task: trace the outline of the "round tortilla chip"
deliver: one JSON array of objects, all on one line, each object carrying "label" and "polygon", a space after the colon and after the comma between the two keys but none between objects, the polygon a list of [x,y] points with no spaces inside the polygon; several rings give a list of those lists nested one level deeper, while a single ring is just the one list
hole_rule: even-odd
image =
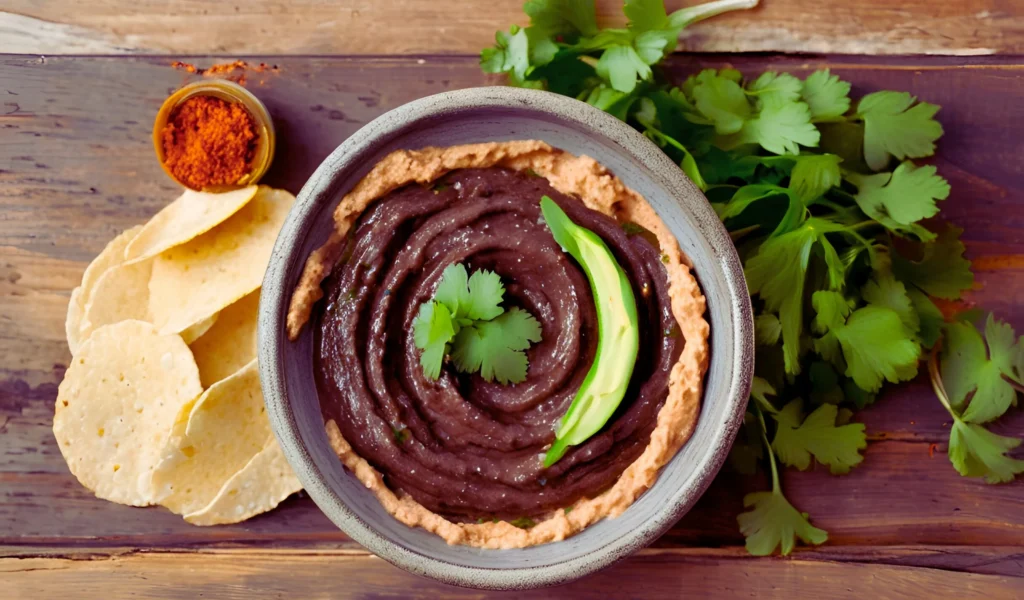
[{"label": "round tortilla chip", "polygon": [[[84,303],[84,314],[79,329],[80,340],[85,340],[96,330],[101,327],[127,320],[151,321],[148,314],[149,296],[149,281],[153,264],[152,259],[147,261],[120,264],[109,269],[101,275],[95,285],[90,298]],[[176,330],[168,333],[178,333]]]},{"label": "round tortilla chip", "polygon": [[84,272],[81,286],[83,290],[83,305],[85,305],[91,297],[92,291],[101,276],[112,267],[128,262],[125,256],[126,249],[144,227],[136,226],[124,231],[113,239],[89,265]]},{"label": "round tortilla chip", "polygon": [[268,438],[272,433],[264,404],[256,361],[254,359],[241,370],[212,386],[190,407],[186,406],[178,416],[174,432],[165,445],[161,461],[153,472],[151,481],[157,502],[176,513],[184,515],[200,510],[214,499],[226,482],[264,448]]},{"label": "round tortilla chip", "polygon": [[155,258],[149,285],[149,312],[152,321],[161,332],[179,332],[221,310],[260,287],[278,233],[295,199],[286,191],[260,186],[256,196],[234,215],[216,227],[184,244],[167,250]]},{"label": "round tortilla chip", "polygon": [[208,387],[236,372],[256,358],[257,346],[257,322],[260,294],[259,290],[249,294],[220,312],[216,324],[203,335],[189,344],[199,368],[203,387]]},{"label": "round tortilla chip", "polygon": [[81,326],[85,312],[85,308],[92,295],[97,282],[104,273],[110,269],[125,262],[125,250],[128,245],[141,230],[142,226],[137,226],[124,231],[109,242],[96,258],[88,265],[83,274],[82,282],[73,292],[69,304],[65,327],[68,344],[73,355],[76,351],[79,345],[88,336],[81,333]]},{"label": "round tortilla chip", "polygon": [[181,196],[165,207],[150,220],[127,246],[124,253],[127,260],[138,260],[153,257],[168,249],[186,242],[208,231],[233,215],[250,201],[257,194],[257,186],[249,186],[244,188],[223,193],[214,193],[185,190]]},{"label": "round tortilla chip", "polygon": [[84,307],[81,302],[82,292],[82,287],[78,286],[72,291],[69,301],[65,325],[65,329],[66,337],[70,351],[74,356],[80,342],[80,330],[81,324],[84,314]]},{"label": "round tortilla chip", "polygon": [[53,428],[58,445],[71,471],[82,484],[101,498],[128,505],[143,506],[154,503],[150,478],[179,412],[202,393],[198,369],[187,346],[178,335],[160,335],[151,324],[130,320],[97,329],[80,347],[58,389]]},{"label": "round tortilla chip", "polygon": [[292,494],[300,491],[302,487],[288,463],[280,446],[274,437],[270,436],[267,446],[259,453],[242,469],[229,479],[213,500],[201,510],[185,515],[185,520],[195,525],[203,526],[236,523],[273,509],[282,501]]}]

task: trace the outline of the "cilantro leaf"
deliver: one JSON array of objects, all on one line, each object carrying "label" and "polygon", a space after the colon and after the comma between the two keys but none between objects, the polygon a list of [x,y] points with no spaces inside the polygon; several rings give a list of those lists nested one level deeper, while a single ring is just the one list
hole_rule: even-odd
[{"label": "cilantro leaf", "polygon": [[470,303],[470,295],[468,287],[468,274],[464,265],[460,263],[447,266],[442,274],[442,279],[434,294],[434,300],[445,305],[453,317],[464,317]]},{"label": "cilantro leaf", "polygon": [[858,409],[862,409],[876,401],[877,394],[863,390],[851,380],[847,379],[842,383],[843,392],[846,399],[854,404]]},{"label": "cilantro leaf", "polygon": [[954,408],[961,408],[973,391],[970,401],[962,415],[964,421],[972,423],[983,423],[1002,416],[1010,406],[1016,404],[1016,391],[1009,381],[1022,384],[1022,374],[1015,368],[1022,344],[1016,341],[1013,329],[1007,324],[997,320],[990,314],[985,325],[985,340],[973,325],[961,322],[952,323],[947,326],[945,346],[943,350],[941,363],[943,384],[947,392],[949,401]]},{"label": "cilantro leaf", "polygon": [[797,511],[776,486],[771,492],[756,492],[748,494],[744,497],[744,506],[752,509],[739,515],[737,519],[741,532],[746,538],[745,547],[750,554],[757,556],[769,556],[780,546],[782,556],[788,555],[795,545],[796,537],[808,544],[821,544],[828,540],[827,532],[811,525],[808,521],[806,515]]},{"label": "cilantro leaf", "polygon": [[668,17],[663,0],[625,0],[622,10],[629,21],[629,27],[643,31],[670,28]]},{"label": "cilantro leaf", "polygon": [[816,313],[813,325],[815,331],[822,333],[839,328],[844,324],[852,309],[849,302],[841,292],[822,290],[815,292],[812,296],[812,305]]},{"label": "cilantro leaf", "polygon": [[616,45],[605,50],[602,54],[595,67],[597,74],[609,82],[614,90],[627,93],[633,91],[636,86],[638,80],[643,81],[651,78],[652,74],[650,66],[646,63],[632,46]]},{"label": "cilantro leaf", "polygon": [[935,215],[939,211],[935,200],[945,200],[949,195],[950,187],[946,180],[937,174],[934,166],[915,167],[911,162],[907,161],[898,166],[891,174],[883,173],[867,176],[854,176],[852,180],[858,188],[856,202],[865,213],[895,232],[900,233],[907,230],[904,226]]},{"label": "cilantro leaf", "polygon": [[633,102],[637,99],[636,94],[629,94],[621,92],[602,83],[590,90],[585,100],[588,103],[621,119],[625,119]]},{"label": "cilantro leaf", "polygon": [[695,78],[692,93],[696,107],[714,126],[717,133],[722,135],[737,133],[742,129],[746,120],[750,117],[752,110],[746,95],[738,82],[713,70],[709,69],[701,72]]},{"label": "cilantro leaf", "polygon": [[777,343],[782,331],[781,323],[776,315],[769,313],[765,313],[757,316],[755,320],[755,335],[758,344],[765,345],[773,345]]},{"label": "cilantro leaf", "polygon": [[482,321],[461,329],[455,337],[453,344],[452,360],[458,370],[466,373],[478,371],[487,382],[497,380],[503,384],[524,382],[527,372],[527,358],[524,351],[530,346],[530,342],[539,342],[541,338],[541,326],[533,316],[519,308],[514,308],[489,321]]},{"label": "cilantro leaf", "polygon": [[835,334],[836,330],[843,326],[852,309],[845,297],[839,292],[822,290],[815,292],[812,296],[812,305],[816,313],[812,326],[814,331],[824,336],[814,339],[813,343],[815,351],[842,372],[846,370],[846,364],[839,341]]},{"label": "cilantro leaf", "polygon": [[527,0],[523,7],[525,12],[530,18],[532,28],[536,28],[546,36],[571,36],[575,35],[592,36],[598,32],[595,9],[593,0]]},{"label": "cilantro leaf", "polygon": [[452,322],[452,316],[447,306],[439,302],[429,301],[422,304],[416,317],[413,322],[414,341],[417,347],[422,350],[420,357],[420,362],[426,377],[433,380],[438,379],[443,360],[448,348],[448,344],[456,334],[456,330]]},{"label": "cilantro leaf", "polygon": [[760,76],[747,87],[748,93],[755,97],[764,105],[786,104],[796,102],[800,97],[803,84],[799,79],[789,74],[767,71]]},{"label": "cilantro leaf", "polygon": [[921,322],[918,312],[907,293],[907,289],[902,282],[898,281],[890,271],[880,272],[876,271],[873,278],[866,283],[861,289],[861,296],[870,304],[889,308],[898,314],[902,323],[910,334],[917,334],[921,328]]},{"label": "cilantro leaf", "polygon": [[892,267],[895,275],[902,281],[916,286],[931,296],[952,300],[960,299],[962,292],[972,287],[974,280],[973,274],[970,269],[971,262],[963,257],[965,247],[959,238],[963,230],[949,225],[939,231],[934,241],[921,246],[921,261],[912,261],[897,252],[893,253]]},{"label": "cilantro leaf", "polygon": [[497,31],[495,37],[496,43],[495,47],[484,49],[481,53],[480,63],[483,71],[493,73],[507,73],[519,81],[524,81],[530,66],[529,45],[526,31],[514,25],[507,31]]},{"label": "cilantro leaf", "polygon": [[[815,351],[854,380],[857,386],[868,393],[878,391],[884,378],[892,382],[911,379],[916,373],[916,366],[920,353],[920,347],[911,331],[901,322],[899,313],[887,306],[871,304],[854,311],[849,301],[841,293],[830,291],[818,291],[813,294],[812,303],[816,312],[814,330],[825,335],[814,340]],[[885,300],[879,289],[878,300]]]},{"label": "cilantro leaf", "polygon": [[796,537],[807,543],[820,544],[828,540],[827,531],[811,526],[806,515],[798,512],[782,494],[775,457],[768,442],[763,415],[755,407],[761,426],[761,435],[768,452],[772,475],[772,491],[747,494],[744,498],[744,506],[752,509],[737,516],[737,521],[742,534],[746,537],[746,550],[753,555],[764,556],[772,554],[776,548],[780,547],[782,556],[788,555],[794,548]]},{"label": "cilantro leaf", "polygon": [[816,122],[837,120],[850,108],[850,100],[848,96],[851,87],[850,83],[840,80],[838,76],[831,75],[829,69],[815,71],[803,81],[800,97],[808,104],[812,118]]},{"label": "cilantro leaf", "polygon": [[816,147],[820,140],[820,132],[810,121],[810,111],[807,104],[800,102],[766,104],[755,118],[746,121],[743,125],[737,141],[741,143],[756,143],[766,150],[775,154],[800,154],[800,146]]},{"label": "cilantro leaf", "polygon": [[773,404],[767,397],[769,395],[775,396],[777,393],[771,384],[763,378],[755,376],[752,380],[750,395],[758,404],[764,412],[773,413],[777,412]]},{"label": "cilantro leaf", "polygon": [[886,167],[893,156],[899,160],[929,156],[934,153],[936,140],[943,134],[943,127],[933,118],[940,107],[924,102],[914,105],[917,98],[906,92],[881,91],[864,96],[858,104],[856,118],[863,120],[865,126],[864,139],[864,155],[868,166],[877,171]]},{"label": "cilantro leaf", "polygon": [[778,196],[786,196],[792,198],[788,190],[775,185],[767,184],[751,184],[739,188],[725,206],[719,215],[723,221],[740,215],[752,204],[761,200]]},{"label": "cilantro leaf", "polygon": [[907,294],[919,319],[920,325],[918,336],[924,348],[932,348],[942,335],[942,330],[945,324],[943,314],[928,296],[912,285],[907,290]]},{"label": "cilantro leaf", "polygon": [[1013,480],[1015,476],[1024,472],[1024,461],[1006,456],[1006,452],[1015,448],[1022,444],[1020,439],[994,434],[978,424],[968,423],[954,416],[954,421],[950,434],[948,453],[949,459],[960,474],[969,477],[984,477],[987,483],[1005,483]]},{"label": "cilantro leaf", "polygon": [[764,300],[766,310],[778,314],[781,324],[786,373],[799,374],[800,338],[803,327],[803,297],[806,275],[813,249],[817,246],[821,247],[832,287],[842,287],[845,276],[845,268],[831,243],[826,239],[825,234],[841,230],[842,226],[817,218],[809,218],[799,229],[771,238],[762,244],[757,254],[745,262],[745,271],[751,295],[757,294]]},{"label": "cilantro leaf", "polygon": [[832,330],[840,344],[847,364],[846,375],[851,377],[861,389],[871,392],[878,391],[884,379],[894,383],[912,379],[917,373],[916,365],[921,353],[920,346],[903,325],[898,314],[890,308],[869,304],[851,313],[845,324]]},{"label": "cilantro leaf", "polygon": [[858,452],[867,446],[863,423],[854,423],[836,426],[838,409],[835,405],[827,404],[820,406],[804,419],[802,409],[802,402],[798,399],[790,402],[774,416],[778,426],[771,446],[784,464],[803,470],[809,468],[811,455],[819,462],[828,465],[832,474],[844,474],[863,460],[863,456]]},{"label": "cilantro leaf", "polygon": [[465,304],[465,312],[460,305],[459,316],[475,320],[490,320],[502,314],[503,310],[500,305],[504,292],[504,288],[498,275],[490,271],[478,270],[468,278],[468,300]]},{"label": "cilantro leaf", "polygon": [[842,179],[839,164],[842,159],[834,154],[812,154],[798,156],[791,173],[789,187],[807,204],[819,198],[827,191],[840,185]]}]

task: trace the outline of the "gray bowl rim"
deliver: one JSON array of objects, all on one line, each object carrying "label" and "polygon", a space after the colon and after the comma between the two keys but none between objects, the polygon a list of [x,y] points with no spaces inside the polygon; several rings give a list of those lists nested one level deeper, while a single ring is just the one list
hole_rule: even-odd
[{"label": "gray bowl rim", "polygon": [[[470,588],[500,590],[528,589],[568,583],[604,568],[653,542],[691,509],[720,470],[743,419],[753,373],[754,344],[752,311],[741,263],[731,239],[700,190],[683,174],[682,170],[647,138],[616,117],[580,101],[545,91],[499,86],[486,86],[439,93],[396,107],[355,131],[323,161],[303,187],[278,236],[265,276],[259,310],[258,335],[260,377],[271,425],[288,461],[308,494],[326,516],[348,536],[378,556],[407,571],[446,583]],[[695,233],[703,235],[719,256],[730,312],[736,353],[724,395],[715,401],[726,403],[725,420],[718,425],[711,444],[701,457],[692,486],[679,488],[649,518],[648,525],[612,540],[578,558],[532,567],[499,569],[459,565],[416,552],[383,536],[348,508],[342,498],[331,489],[304,445],[287,395],[283,357],[290,343],[285,332],[285,320],[293,286],[308,257],[295,260],[325,203],[336,204],[348,190],[337,190],[335,175],[357,168],[361,154],[372,152],[375,145],[398,137],[424,120],[458,110],[511,108],[554,118],[606,137],[617,144],[624,153],[645,157],[650,175],[666,188],[675,191],[682,210],[690,212],[701,226]]]}]

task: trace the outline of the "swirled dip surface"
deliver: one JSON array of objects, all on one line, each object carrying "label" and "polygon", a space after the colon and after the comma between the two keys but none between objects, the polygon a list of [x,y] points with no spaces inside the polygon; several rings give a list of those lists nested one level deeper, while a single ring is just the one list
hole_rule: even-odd
[{"label": "swirled dip surface", "polygon": [[[383,475],[387,487],[454,522],[541,516],[607,490],[647,446],[668,393],[670,373],[685,345],[671,307],[668,279],[661,251],[642,234],[629,235],[617,221],[554,189],[546,179],[524,172],[492,167],[455,170],[428,187],[414,183],[391,192],[369,206],[355,224],[340,259],[323,286],[326,298],[318,318],[315,370],[324,418],[335,421],[352,450]],[[588,282],[581,268],[558,247],[540,217],[539,200],[545,194],[554,199],[576,223],[597,233],[609,246],[629,277],[638,303],[640,351],[624,402],[603,430],[546,470],[541,459],[591,364],[597,341],[596,313]],[[447,364],[436,382],[424,377],[411,327],[421,303],[430,299],[447,265],[462,262],[472,271],[485,268],[500,274],[506,288],[504,305],[524,307],[542,323],[543,340],[528,351],[529,368],[526,382],[508,386],[484,382],[477,374],[463,375]]]}]

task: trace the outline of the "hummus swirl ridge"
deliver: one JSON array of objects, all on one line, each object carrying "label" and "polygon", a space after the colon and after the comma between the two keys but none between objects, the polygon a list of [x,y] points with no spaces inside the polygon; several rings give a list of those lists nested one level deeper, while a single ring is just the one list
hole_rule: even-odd
[{"label": "hummus swirl ridge", "polygon": [[[327,298],[317,320],[316,369],[318,391],[331,442],[344,463],[401,522],[433,531],[450,542],[487,547],[518,547],[561,539],[602,517],[618,515],[655,480],[658,471],[688,438],[695,423],[707,353],[707,324],[702,317],[704,301],[673,239],[647,203],[589,158],[572,156],[537,142],[511,142],[394,153],[382,161],[342,202],[336,214],[337,237],[309,260],[306,273],[317,286],[297,289],[292,306],[299,327],[324,275],[334,269],[323,285]],[[583,272],[560,250],[541,221],[538,199],[549,194],[574,221],[603,237],[627,273],[637,299],[641,349],[624,403],[601,432],[575,448],[549,469],[543,469],[540,459],[592,362],[597,333],[593,300]],[[505,387],[446,368],[437,382],[424,377],[410,330],[420,304],[430,298],[446,266],[456,262],[497,272],[506,284],[505,305],[524,307],[542,323],[543,340],[529,351],[527,381]],[[627,235],[619,223],[632,220],[655,234],[660,250],[642,235]],[[492,518],[511,520],[530,516],[538,524],[525,530]],[[439,180],[440,186],[402,185]]]}]

